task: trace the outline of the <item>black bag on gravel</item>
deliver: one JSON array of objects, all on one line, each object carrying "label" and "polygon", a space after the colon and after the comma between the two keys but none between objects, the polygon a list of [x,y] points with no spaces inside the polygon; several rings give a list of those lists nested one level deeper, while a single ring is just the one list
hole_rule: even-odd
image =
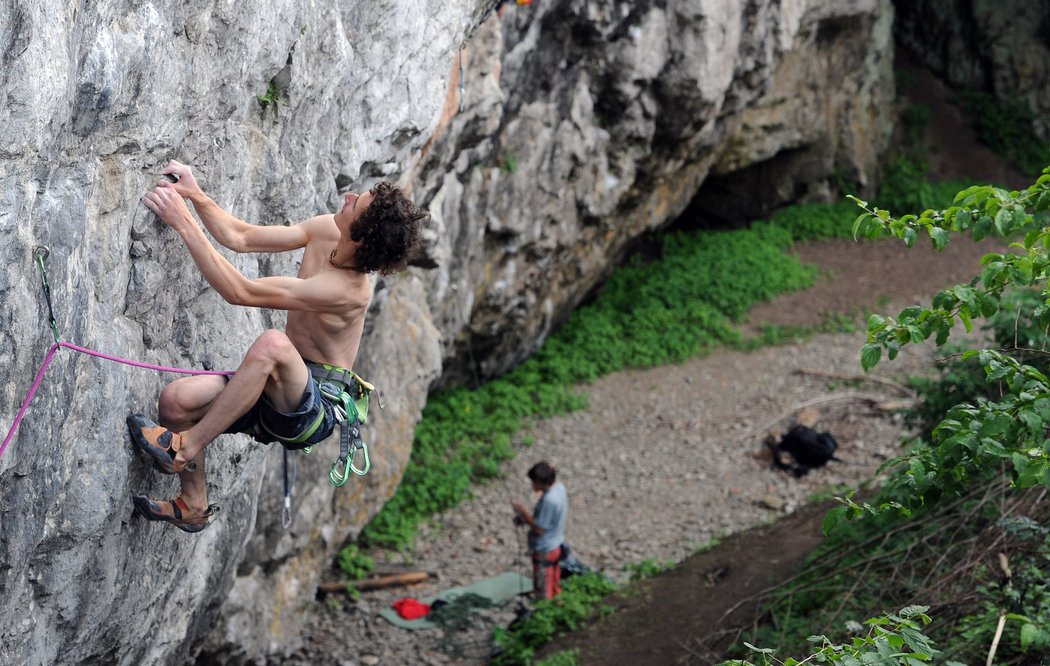
[{"label": "black bag on gravel", "polygon": [[595,570],[581,562],[570,547],[568,543],[563,543],[561,547],[562,551],[559,560],[560,574],[563,579],[578,575],[593,573]]},{"label": "black bag on gravel", "polygon": [[[773,447],[773,467],[789,470],[797,477],[804,476],[812,469],[824,466],[831,460],[842,461],[834,455],[839,445],[829,432],[818,433],[812,429],[805,426],[797,425],[782,437],[779,443]],[[785,463],[780,456],[781,452],[786,452],[793,458],[794,464]]]}]

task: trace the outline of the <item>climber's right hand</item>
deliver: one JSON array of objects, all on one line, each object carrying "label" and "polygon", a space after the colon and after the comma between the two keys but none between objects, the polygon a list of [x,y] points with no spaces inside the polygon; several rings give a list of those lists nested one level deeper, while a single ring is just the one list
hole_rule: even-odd
[{"label": "climber's right hand", "polygon": [[162,179],[158,182],[158,186],[170,188],[180,195],[185,198],[191,198],[197,194],[201,194],[202,190],[197,183],[190,167],[175,160],[172,160],[160,170],[161,175],[169,175],[174,178],[174,182],[167,179]]}]

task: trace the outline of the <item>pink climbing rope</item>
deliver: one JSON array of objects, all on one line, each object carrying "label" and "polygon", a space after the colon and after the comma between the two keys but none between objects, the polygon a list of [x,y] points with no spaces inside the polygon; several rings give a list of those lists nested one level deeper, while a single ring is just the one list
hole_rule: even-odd
[{"label": "pink climbing rope", "polygon": [[195,370],[178,368],[141,362],[110,355],[73,344],[65,342],[59,342],[58,346],[69,348],[82,353],[98,357],[107,360],[113,361],[131,366],[143,368],[158,371],[194,375],[209,375],[232,376],[235,372],[229,371]]},{"label": "pink climbing rope", "polygon": [[39,386],[58,348],[63,347],[89,355],[127,365],[158,371],[194,375],[214,375],[229,376],[233,375],[234,371],[190,370],[158,365],[136,361],[96,351],[70,343],[60,341],[52,344],[46,355],[44,362],[36,375],[32,385],[19,411],[0,448],[0,457],[2,457],[9,443],[13,438],[27,409]]}]

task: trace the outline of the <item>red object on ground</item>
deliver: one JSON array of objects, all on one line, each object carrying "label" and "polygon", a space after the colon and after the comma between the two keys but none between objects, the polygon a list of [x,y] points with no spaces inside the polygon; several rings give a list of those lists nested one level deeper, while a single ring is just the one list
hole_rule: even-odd
[{"label": "red object on ground", "polygon": [[407,597],[395,601],[392,606],[401,618],[408,620],[412,620],[421,618],[428,614],[430,610],[430,606],[421,602],[413,598]]}]

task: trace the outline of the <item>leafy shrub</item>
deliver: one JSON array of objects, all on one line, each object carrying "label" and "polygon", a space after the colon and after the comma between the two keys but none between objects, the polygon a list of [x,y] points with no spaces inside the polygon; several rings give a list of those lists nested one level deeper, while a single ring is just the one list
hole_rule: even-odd
[{"label": "leafy shrub", "polygon": [[808,203],[795,205],[782,209],[771,216],[768,224],[789,231],[794,241],[815,240],[831,238],[851,238],[851,224],[856,214],[855,207],[849,201],[843,200],[838,202],[828,203]]},{"label": "leafy shrub", "polygon": [[879,194],[874,204],[890,211],[917,211],[948,206],[959,189],[965,187],[964,183],[953,181],[930,182],[927,177],[928,166],[923,156],[914,152],[900,156],[889,163],[884,174]]},{"label": "leafy shrub", "polygon": [[[787,653],[805,650],[808,635],[828,632],[886,606],[922,598],[936,608],[941,621],[930,632],[931,638],[943,646],[945,656],[967,663],[983,662],[1003,610],[1010,612],[995,663],[1025,664],[1024,656],[1036,655],[1045,635],[1035,630],[1050,620],[1045,572],[1050,568],[1050,545],[1046,541],[1050,508],[1035,492],[1021,493],[1001,503],[1008,482],[997,474],[986,480],[974,483],[965,497],[949,499],[906,516],[888,511],[867,516],[863,521],[837,522],[830,516],[834,528],[788,584],[768,592],[762,622],[743,636],[749,643],[777,645]],[[1014,577],[1005,586],[997,552],[1007,552]],[[736,645],[734,655],[746,656],[746,649]],[[991,542],[999,545],[992,551],[985,546]],[[878,501],[891,502],[888,496],[880,496]]]},{"label": "leafy shrub", "polygon": [[375,566],[374,560],[370,556],[365,553],[355,544],[350,544],[341,550],[337,561],[339,568],[350,578],[354,580],[360,580],[365,578],[369,572],[373,570]]},{"label": "leafy shrub", "polygon": [[[800,660],[789,657],[783,660],[775,657],[776,650],[745,644],[751,651],[760,655],[760,666],[797,666],[806,662],[827,663],[838,663],[847,666],[860,666],[864,664],[877,664],[883,666],[916,666],[933,661],[940,653],[921,631],[931,621],[925,606],[908,606],[900,611],[865,621],[869,628],[865,635],[857,635],[847,644],[836,644],[825,636],[810,636],[808,642],[821,645],[814,653]],[[754,662],[747,660],[729,660],[719,666],[754,666]],[[857,623],[852,629],[856,635],[863,627]]]},{"label": "leafy shrub", "polygon": [[[909,425],[918,429],[918,438],[928,442],[935,428],[950,408],[956,405],[994,398],[997,387],[986,380],[984,369],[976,357],[961,359],[958,348],[950,348],[951,354],[941,362],[938,376],[932,378],[914,377],[909,382],[921,398],[920,402],[905,414]],[[1048,368],[1048,356],[1037,349],[1047,343],[1046,329],[1041,331],[1031,315],[1043,301],[1042,295],[1034,289],[1019,289],[1005,294],[1000,307],[985,327],[992,332],[995,346],[1004,350],[1020,362],[1029,364],[1045,373]]]},{"label": "leafy shrub", "polygon": [[[986,318],[1000,349],[966,350],[959,359],[977,364],[985,376],[949,382],[950,392],[926,416],[928,441],[918,440],[900,457],[882,466],[892,472],[873,503],[858,503],[848,496],[824,518],[829,537],[787,588],[774,592],[767,610],[776,618],[756,635],[777,644],[796,644],[802,630],[833,625],[839,617],[871,612],[872,607],[924,598],[934,601],[947,618],[939,639],[951,658],[983,661],[992,635],[1006,622],[998,648],[1002,663],[1034,663],[1050,640],[1045,628],[1048,618],[1046,578],[1050,549],[1047,538],[1050,509],[1037,486],[1050,489],[1050,450],[1045,429],[1050,420],[1050,383],[1045,372],[1048,357],[1043,351],[1050,319],[1048,286],[1050,229],[1037,220],[1050,206],[1050,167],[1032,186],[1018,193],[981,185],[966,189],[945,209],[893,217],[888,211],[858,201],[864,212],[855,222],[855,233],[869,237],[894,236],[911,246],[920,235],[928,235],[940,249],[953,233],[1024,238],[1008,252],[985,255],[982,273],[967,284],[944,290],[933,298],[931,307],[911,306],[894,317],[874,315],[868,321],[868,340],[861,353],[862,366],[870,370],[885,354],[892,360],[903,346],[933,338],[939,347],[946,344],[956,323],[972,331],[974,318]],[[1027,353],[1032,366],[1010,354]],[[1002,577],[1009,566],[1014,576]]]},{"label": "leafy shrub", "polygon": [[492,666],[524,666],[532,663],[533,656],[537,650],[552,640],[557,634],[577,629],[591,614],[596,605],[605,597],[615,591],[617,586],[602,574],[596,572],[571,577],[563,581],[563,592],[557,598],[537,602],[533,612],[513,632],[499,627],[494,632],[494,639],[501,652],[491,660]]}]

